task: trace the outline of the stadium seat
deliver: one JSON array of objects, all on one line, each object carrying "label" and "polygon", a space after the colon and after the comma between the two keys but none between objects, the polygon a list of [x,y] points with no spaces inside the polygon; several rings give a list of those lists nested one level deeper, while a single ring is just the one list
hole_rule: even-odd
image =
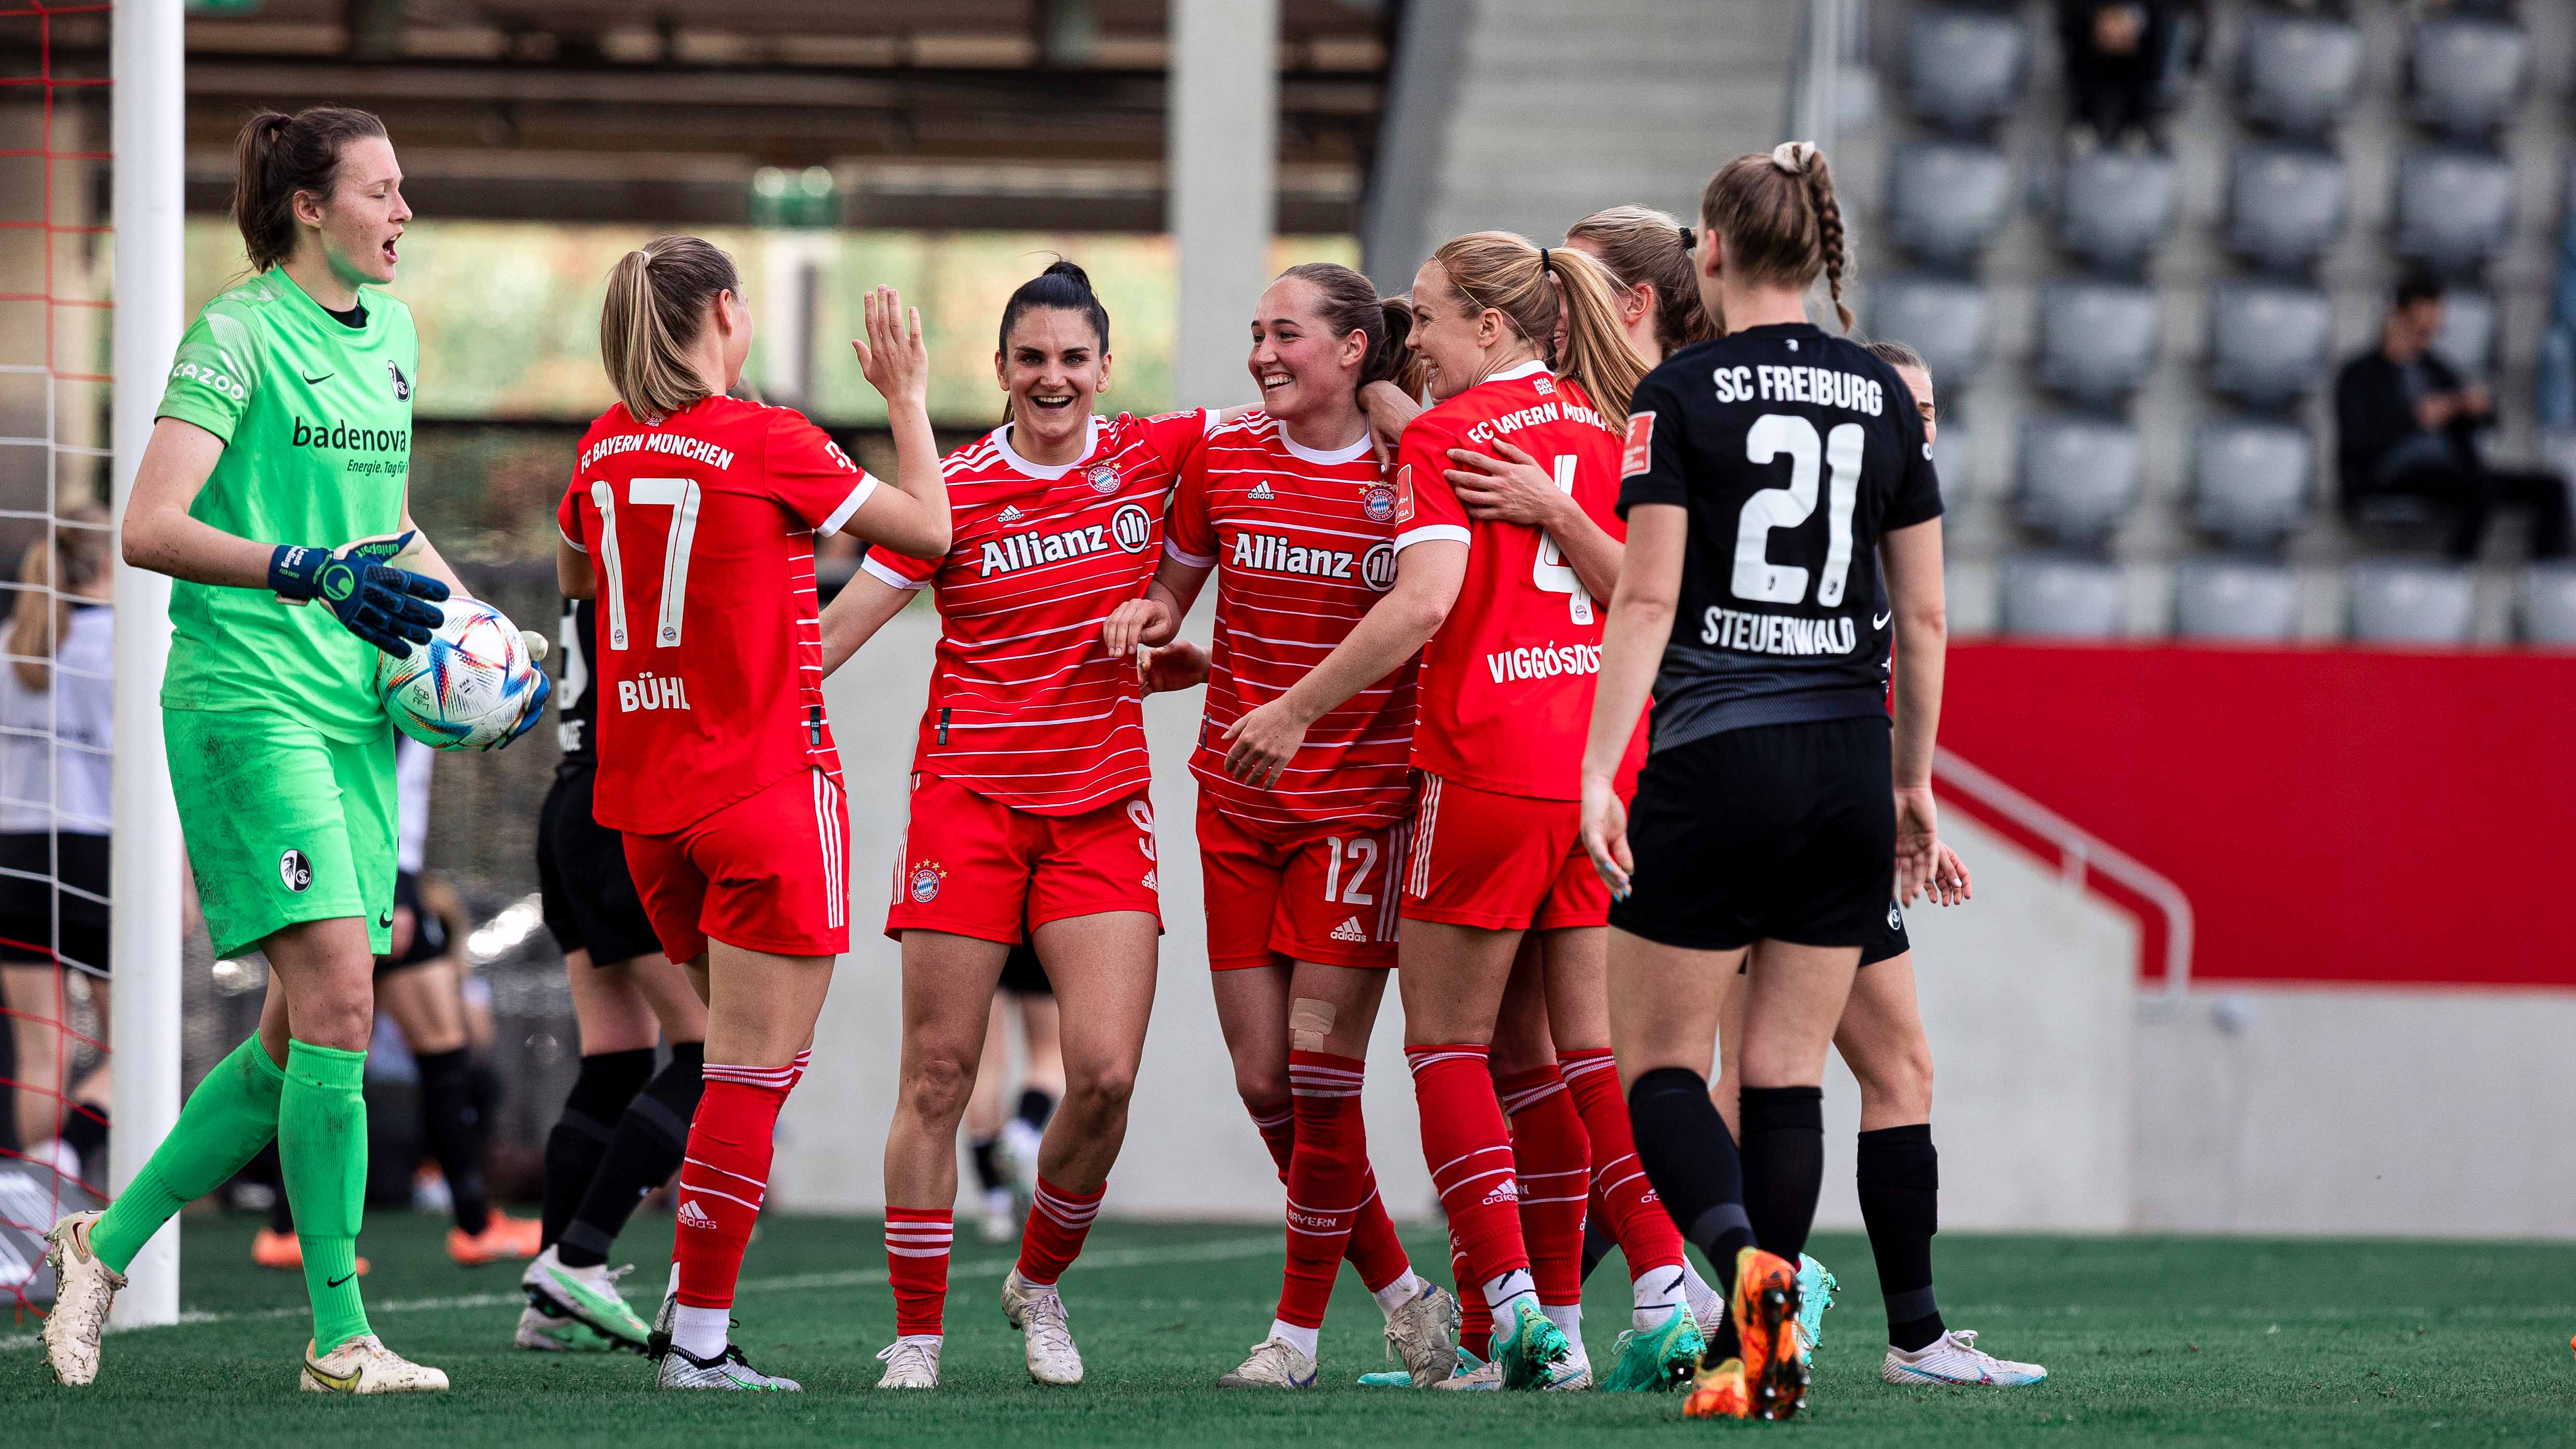
[{"label": "stadium seat", "polygon": [[2569,481],[2572,486],[2576,486],[2576,430],[2562,429],[2544,429],[2539,435],[2538,450],[2541,466]]},{"label": "stadium seat", "polygon": [[2228,190],[2228,246],[2261,266],[2278,271],[2304,270],[2335,244],[2345,227],[2349,186],[2344,162],[2331,152],[2295,146],[2257,146],[2237,150],[2233,159]]},{"label": "stadium seat", "polygon": [[1975,453],[1973,432],[1962,422],[1950,420],[1946,415],[1939,427],[1934,449],[1934,463],[1945,505],[1953,506],[1977,493],[1978,483],[1974,470]]},{"label": "stadium seat", "polygon": [[1987,289],[1974,283],[1922,275],[1900,275],[1874,283],[1865,298],[1866,325],[1871,337],[1907,343],[1923,356],[1933,372],[1937,392],[1964,388],[1982,367],[1989,345],[1989,306]]},{"label": "stadium seat", "polygon": [[1953,131],[1974,131],[2006,115],[2020,101],[2029,60],[2030,40],[2019,19],[2011,14],[1925,6],[1915,9],[1908,20],[1906,60],[1909,110],[1927,125]]},{"label": "stadium seat", "polygon": [[2576,564],[2527,564],[2518,579],[2516,611],[2519,635],[2526,642],[2559,647],[2576,647]]},{"label": "stadium seat", "polygon": [[2235,547],[2270,547],[2298,526],[2306,510],[2314,483],[2314,443],[2305,427],[2245,418],[2207,422],[2199,431],[2194,442],[2192,494],[2195,522]]},{"label": "stadium seat", "polygon": [[2333,305],[2325,293],[2303,286],[2254,281],[2231,281],[2211,288],[2209,385],[2216,390],[2262,407],[2288,404],[2318,384],[2327,368],[2333,332]]},{"label": "stadium seat", "polygon": [[1999,571],[2000,614],[2004,633],[2027,637],[2081,639],[2113,638],[2124,634],[2127,610],[2125,580],[2118,567],[2101,561],[2028,553],[2003,559]]},{"label": "stadium seat", "polygon": [[2013,206],[2010,162],[2003,152],[1990,146],[1933,140],[1908,146],[1899,151],[1892,173],[1890,206],[1892,231],[1899,244],[1929,263],[1960,267],[1971,261],[2005,223]]},{"label": "stadium seat", "polygon": [[2428,20],[2417,28],[2409,71],[2415,117],[2424,124],[2464,140],[2484,140],[2508,119],[2519,104],[2530,59],[2530,38],[2519,26],[2503,21],[2453,17]]},{"label": "stadium seat", "polygon": [[2070,163],[2063,174],[2057,221],[2059,240],[2065,248],[2099,267],[2125,271],[2135,268],[2164,241],[2178,217],[2176,165],[2168,156],[2101,149]]},{"label": "stadium seat", "polygon": [[2042,383],[2082,402],[2113,404],[2137,391],[2158,357],[2160,308],[2156,291],[2143,285],[2088,279],[2063,279],[2044,285],[2040,296],[2038,374]]},{"label": "stadium seat", "polygon": [[2123,520],[2139,498],[2141,476],[2141,440],[2135,429],[2119,419],[2075,414],[2042,414],[2025,419],[2021,427],[2017,511],[2023,523],[2072,546],[2095,543]]},{"label": "stadium seat", "polygon": [[2352,637],[2361,643],[2454,644],[2470,640],[2474,622],[2474,576],[2468,567],[2419,560],[2382,558],[2358,561],[2348,568],[2349,610]]},{"label": "stadium seat", "polygon": [[2395,245],[2400,254],[2454,272],[2473,270],[2500,249],[2513,221],[2514,182],[2511,167],[2501,156],[2447,147],[2420,147],[2407,152],[2400,161],[2396,195]]},{"label": "stadium seat", "polygon": [[2287,565],[2262,561],[2206,557],[2187,559],[2178,566],[2175,577],[2175,633],[2184,639],[2257,641],[2290,639],[2295,632],[2297,595],[2295,574]]},{"label": "stadium seat", "polygon": [[2495,300],[2490,292],[2453,288],[2445,292],[2443,325],[2430,342],[2430,351],[2468,377],[2483,379],[2490,374],[2494,366],[2498,323]]},{"label": "stadium seat", "polygon": [[2241,58],[2242,111],[2247,118],[2289,134],[2314,137],[2329,131],[2347,110],[2359,87],[2366,53],[2361,29],[2349,21],[2291,16],[2257,10],[2248,16]]}]

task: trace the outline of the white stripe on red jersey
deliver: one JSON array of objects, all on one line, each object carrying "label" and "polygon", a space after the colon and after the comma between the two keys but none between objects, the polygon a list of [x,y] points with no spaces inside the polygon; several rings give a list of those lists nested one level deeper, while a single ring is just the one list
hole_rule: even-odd
[{"label": "white stripe on red jersey", "polygon": [[813,768],[837,782],[841,770],[821,691],[821,650],[813,559],[815,537],[837,532],[877,486],[818,428],[793,410],[710,396],[653,425],[638,423],[620,403],[596,420],[582,438],[577,468],[556,513],[560,533],[593,558],[598,578],[597,647],[590,658],[598,771],[594,812],[602,825],[643,834],[674,833],[800,769]]},{"label": "white stripe on red jersey", "polygon": [[1011,449],[1009,424],[952,452],[943,463],[952,509],[952,547],[943,559],[925,562],[873,550],[861,566],[895,588],[933,587],[943,627],[912,770],[944,777],[1007,806],[1053,817],[1077,814],[1145,791],[1150,775],[1134,661],[1109,658],[1101,628],[1117,605],[1141,597],[1157,563],[1169,486],[1213,423],[1213,413],[1091,419],[1091,444],[1075,465],[1033,465]]},{"label": "white stripe on red jersey", "polygon": [[1279,422],[1257,409],[1212,429],[1174,494],[1165,551],[1183,563],[1217,568],[1217,603],[1205,716],[1191,766],[1215,808],[1242,827],[1274,838],[1302,834],[1323,823],[1363,830],[1401,818],[1411,800],[1410,761],[1416,709],[1416,661],[1409,660],[1314,723],[1290,766],[1267,790],[1248,787],[1225,774],[1225,731],[1242,715],[1280,696],[1331,652],[1394,582],[1395,489],[1387,482],[1367,438],[1336,452],[1318,452],[1295,443]]}]

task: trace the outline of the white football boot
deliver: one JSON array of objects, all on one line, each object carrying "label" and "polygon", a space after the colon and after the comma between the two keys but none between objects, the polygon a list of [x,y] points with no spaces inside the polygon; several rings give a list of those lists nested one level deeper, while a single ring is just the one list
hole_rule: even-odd
[{"label": "white football boot", "polygon": [[712,1358],[700,1359],[658,1337],[654,1346],[660,1350],[655,1387],[665,1389],[777,1392],[800,1392],[801,1384],[791,1379],[762,1373],[751,1366],[738,1347],[729,1341],[723,1351]]},{"label": "white football boot", "polygon": [[935,1389],[939,1382],[939,1362],[942,1340],[939,1336],[900,1337],[875,1355],[886,1367],[876,1389]]},{"label": "white football boot", "polygon": [[2025,1386],[2045,1381],[2048,1372],[2040,1365],[2000,1360],[1974,1347],[1977,1334],[1975,1330],[1952,1330],[1920,1350],[1909,1353],[1890,1347],[1882,1366],[1881,1379],[1892,1385],[1944,1384],[1949,1385]]},{"label": "white football boot", "polygon": [[1006,1275],[1000,1298],[1009,1325],[1025,1334],[1025,1365],[1034,1382],[1051,1385],[1075,1385],[1083,1381],[1084,1366],[1070,1331],[1065,1309],[1056,1288],[1026,1283],[1014,1268]]},{"label": "white football boot", "polygon": [[301,1391],[365,1395],[414,1392],[443,1392],[451,1388],[446,1374],[439,1369],[410,1362],[384,1346],[372,1332],[344,1342],[328,1354],[316,1359],[309,1340],[300,1376]]},{"label": "white football boot", "polygon": [[126,1285],[126,1277],[103,1263],[90,1249],[89,1232],[103,1213],[94,1211],[69,1214],[55,1223],[46,1235],[45,1262],[55,1275],[57,1290],[52,1313],[45,1320],[41,1336],[52,1376],[65,1386],[85,1386],[93,1381],[100,1361],[100,1342],[115,1293]]},{"label": "white football boot", "polygon": [[1255,1346],[1244,1363],[1218,1379],[1219,1387],[1247,1388],[1304,1389],[1313,1387],[1317,1380],[1316,1363],[1295,1345],[1275,1335]]},{"label": "white football boot", "polygon": [[1389,1355],[1406,1366],[1413,1387],[1422,1388],[1438,1385],[1450,1376],[1455,1366],[1460,1310],[1457,1300],[1447,1290],[1427,1282],[1420,1293],[1385,1317],[1385,1334]]}]

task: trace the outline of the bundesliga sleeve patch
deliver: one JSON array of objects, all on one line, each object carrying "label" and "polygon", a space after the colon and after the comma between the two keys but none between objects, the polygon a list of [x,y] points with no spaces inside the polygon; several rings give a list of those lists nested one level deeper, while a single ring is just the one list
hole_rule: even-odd
[{"label": "bundesliga sleeve patch", "polygon": [[1631,414],[1622,455],[1621,478],[1650,472],[1651,464],[1651,437],[1656,416],[1651,410]]},{"label": "bundesliga sleeve patch", "polygon": [[1410,522],[1415,516],[1414,496],[1412,482],[1412,465],[1404,464],[1398,467],[1395,488],[1394,520],[1399,524]]}]

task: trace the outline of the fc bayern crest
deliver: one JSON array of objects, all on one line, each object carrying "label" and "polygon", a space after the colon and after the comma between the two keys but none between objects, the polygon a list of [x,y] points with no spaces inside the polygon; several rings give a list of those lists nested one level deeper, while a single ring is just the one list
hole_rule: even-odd
[{"label": "fc bayern crest", "polygon": [[926,904],[934,900],[938,895],[945,872],[934,862],[925,862],[916,866],[910,875],[908,887],[911,897],[918,903]]},{"label": "fc bayern crest", "polygon": [[1087,481],[1096,492],[1105,495],[1117,493],[1121,482],[1119,472],[1113,464],[1104,462],[1095,464],[1087,469],[1085,475]]},{"label": "fc bayern crest", "polygon": [[1381,482],[1365,486],[1361,496],[1365,515],[1369,520],[1382,523],[1390,520],[1394,516],[1396,501],[1395,489]]}]

